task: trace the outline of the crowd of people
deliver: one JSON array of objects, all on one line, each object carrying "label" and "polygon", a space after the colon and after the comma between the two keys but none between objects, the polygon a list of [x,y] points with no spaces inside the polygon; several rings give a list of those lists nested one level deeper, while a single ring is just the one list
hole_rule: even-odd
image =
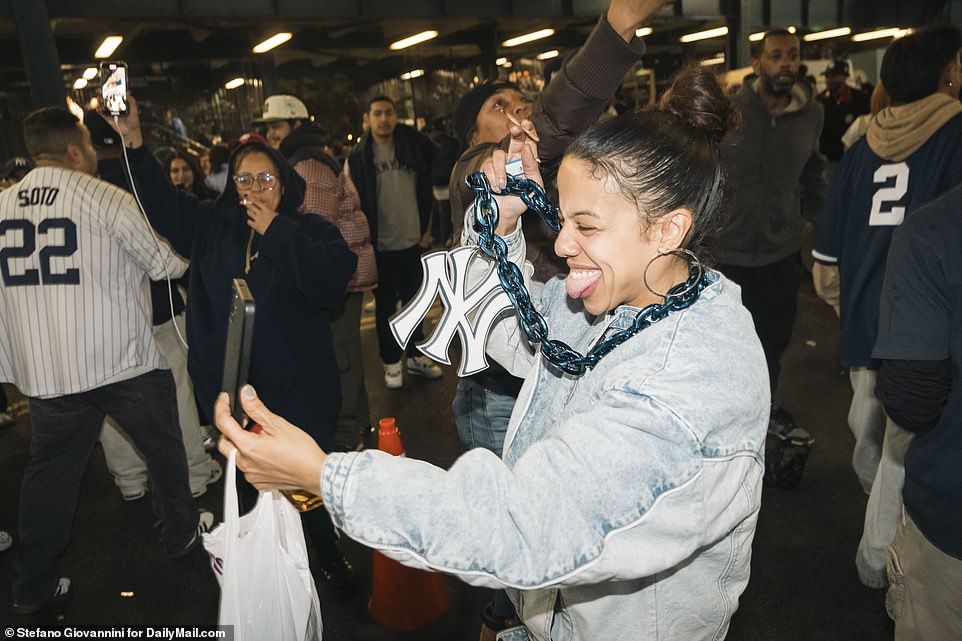
[{"label": "crowd of people", "polygon": [[[826,90],[818,95],[800,71],[803,42],[790,30],[770,29],[751,50],[752,73],[732,92],[702,67],[681,70],[656,106],[602,119],[627,72],[646,51],[634,30],[671,0],[613,0],[582,47],[565,59],[537,98],[506,81],[482,82],[462,96],[453,114],[424,133],[402,123],[392,97],[374,94],[365,104],[364,134],[341,162],[298,96],[270,95],[250,134],[202,154],[146,145],[134,97],[124,118],[109,121],[89,110],[81,123],[64,108],[37,109],[23,123],[28,153],[2,167],[0,245],[20,262],[4,259],[0,300],[0,377],[27,397],[33,441],[20,495],[12,611],[30,615],[68,597],[72,583],[58,573],[87,460],[97,441],[125,501],[149,496],[161,524],[163,551],[172,559],[191,553],[214,520],[192,502],[223,475],[213,444],[226,456],[236,450],[243,510],[254,506],[259,488],[301,488],[322,497],[324,508],[301,513],[319,577],[336,589],[354,589],[353,570],[337,546],[337,531],[412,566],[441,571],[496,591],[483,616],[482,640],[512,628],[529,639],[636,639],[640,629],[664,639],[722,639],[747,583],[763,485],[784,472],[765,458],[767,445],[789,443],[807,453],[818,435],[778,401],[781,360],[794,327],[799,286],[806,277],[839,315],[839,353],[854,390],[847,421],[854,437],[853,470],[869,499],[854,567],[865,586],[885,589],[897,639],[948,639],[962,636],[962,476],[962,399],[960,338],[962,278],[962,37],[956,27],[932,26],[893,41],[883,56],[873,97],[848,82],[852,66],[842,59],[825,69]],[[389,320],[422,286],[424,251],[490,243],[494,234],[503,239],[503,258],[522,268],[512,281],[518,313],[499,317],[486,341],[491,368],[460,379],[452,405],[458,434],[468,449],[448,470],[364,448],[372,423],[359,329],[365,294],[373,294],[376,338],[386,390],[403,390],[408,374],[437,381],[444,370],[419,350],[426,328],[400,346]],[[221,390],[232,279],[244,278],[258,303],[247,387]],[[226,393],[237,394],[259,433],[247,432],[232,418]],[[481,282],[490,263],[474,261],[465,284]],[[172,110],[167,121],[182,139],[188,132]],[[14,425],[3,395],[0,429]],[[542,193],[559,207],[531,204],[531,193]],[[0,531],[0,551],[12,540]]]}]

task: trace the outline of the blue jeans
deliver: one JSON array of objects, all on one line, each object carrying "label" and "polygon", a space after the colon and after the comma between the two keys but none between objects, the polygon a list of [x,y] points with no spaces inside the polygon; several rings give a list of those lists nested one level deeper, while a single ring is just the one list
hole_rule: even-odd
[{"label": "blue jeans", "polygon": [[[510,417],[516,401],[514,396],[499,394],[483,387],[468,378],[461,378],[452,404],[453,412],[461,441],[470,448],[482,447],[491,451],[500,457],[502,452]],[[494,618],[502,620],[518,617],[512,603],[503,590],[496,590],[489,606],[491,614]]]},{"label": "blue jeans", "polygon": [[15,563],[16,577],[13,587],[14,602],[26,605],[41,603],[53,596],[59,577],[56,566],[67,546],[83,474],[92,450],[99,436],[104,417],[108,414],[117,420],[145,456],[153,488],[152,496],[154,510],[161,522],[161,533],[168,554],[185,546],[195,534],[199,516],[189,488],[186,456],[178,421],[174,383],[170,370],[154,370],[136,377],[80,393],[46,399],[28,398],[32,425],[31,457],[23,475],[19,511],[19,549]]},{"label": "blue jeans", "polygon": [[516,399],[512,396],[499,394],[485,388],[469,379],[461,378],[452,405],[453,412],[461,441],[470,448],[482,447],[491,451],[500,457],[501,455],[509,421]]}]

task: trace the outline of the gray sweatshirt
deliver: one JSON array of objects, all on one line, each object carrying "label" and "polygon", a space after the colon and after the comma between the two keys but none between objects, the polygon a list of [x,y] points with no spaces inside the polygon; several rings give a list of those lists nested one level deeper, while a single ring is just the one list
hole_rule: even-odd
[{"label": "gray sweatshirt", "polygon": [[719,239],[718,264],[753,267],[773,264],[800,249],[804,218],[815,222],[824,199],[825,185],[823,174],[825,161],[818,151],[820,134],[823,123],[823,113],[805,82],[797,82],[792,91],[792,102],[786,110],[777,116],[771,115],[758,93],[758,76],[749,75],[734,99],[742,121],[725,142],[722,149],[724,164],[728,169],[734,197],[730,219]]}]

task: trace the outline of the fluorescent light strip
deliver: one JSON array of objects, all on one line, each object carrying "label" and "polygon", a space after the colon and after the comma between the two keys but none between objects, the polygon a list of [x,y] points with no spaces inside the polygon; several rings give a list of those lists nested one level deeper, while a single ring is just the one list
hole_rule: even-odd
[{"label": "fluorescent light strip", "polygon": [[709,59],[701,60],[699,64],[702,66],[711,66],[720,64],[724,63],[726,59],[724,55],[719,55]]},{"label": "fluorescent light strip", "polygon": [[413,46],[432,39],[438,37],[438,31],[434,30],[427,30],[397,41],[389,45],[390,50],[398,50]]},{"label": "fluorescent light strip", "polygon": [[237,77],[224,84],[225,88],[229,90],[237,88],[243,85],[245,82],[244,78],[240,77]]},{"label": "fluorescent light strip", "polygon": [[640,28],[635,31],[635,35],[640,38],[645,37],[653,33],[653,29],[650,27],[643,27],[645,28]]},{"label": "fluorescent light strip", "polygon": [[89,67],[84,70],[82,75],[83,79],[87,80],[91,80],[97,76],[99,72],[97,68],[93,67]]},{"label": "fluorescent light strip", "polygon": [[537,55],[536,58],[539,60],[546,60],[560,56],[558,50],[550,50]]},{"label": "fluorescent light strip", "polygon": [[848,35],[852,32],[850,27],[843,27],[819,32],[817,32],[808,34],[804,36],[804,40],[808,42],[844,36]]},{"label": "fluorescent light strip", "polygon": [[895,38],[900,38],[910,32],[910,29],[891,28],[885,29],[856,34],[852,36],[852,40],[856,42],[860,42],[890,37]]},{"label": "fluorescent light strip", "polygon": [[253,53],[262,54],[288,41],[292,38],[292,33],[288,32],[279,32],[256,45],[252,49]]},{"label": "fluorescent light strip", "polygon": [[84,89],[88,83],[87,79],[81,77],[75,80],[73,84],[73,89],[78,90]]},{"label": "fluorescent light strip", "polygon": [[94,54],[95,58],[101,59],[110,57],[113,54],[123,41],[123,36],[106,36]]},{"label": "fluorescent light strip", "polygon": [[505,47],[512,47],[516,46],[554,35],[555,31],[554,29],[548,28],[506,40],[501,45]]},{"label": "fluorescent light strip", "polygon": [[424,75],[425,71],[424,69],[416,69],[411,71],[401,74],[400,78],[403,80],[408,80],[420,77]]},{"label": "fluorescent light strip", "polygon": [[503,57],[496,59],[496,66],[504,66],[507,62],[508,64],[508,58],[506,57]]},{"label": "fluorescent light strip", "polygon": [[[753,42],[761,41],[764,38],[766,31],[761,31],[750,34],[748,39]],[[785,29],[790,33],[795,34],[797,30],[795,26],[790,26]]]},{"label": "fluorescent light strip", "polygon": [[707,39],[725,36],[729,34],[729,27],[725,26],[685,35],[679,38],[680,42],[687,43]]}]

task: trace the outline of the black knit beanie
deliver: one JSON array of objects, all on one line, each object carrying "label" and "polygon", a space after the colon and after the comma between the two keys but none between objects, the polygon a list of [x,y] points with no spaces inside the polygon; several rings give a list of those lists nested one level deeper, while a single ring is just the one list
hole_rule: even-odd
[{"label": "black knit beanie", "polygon": [[503,81],[486,81],[470,90],[462,96],[455,110],[451,125],[454,133],[463,149],[469,146],[468,138],[475,125],[477,116],[486,100],[497,91],[510,88],[520,91],[514,83]]}]

